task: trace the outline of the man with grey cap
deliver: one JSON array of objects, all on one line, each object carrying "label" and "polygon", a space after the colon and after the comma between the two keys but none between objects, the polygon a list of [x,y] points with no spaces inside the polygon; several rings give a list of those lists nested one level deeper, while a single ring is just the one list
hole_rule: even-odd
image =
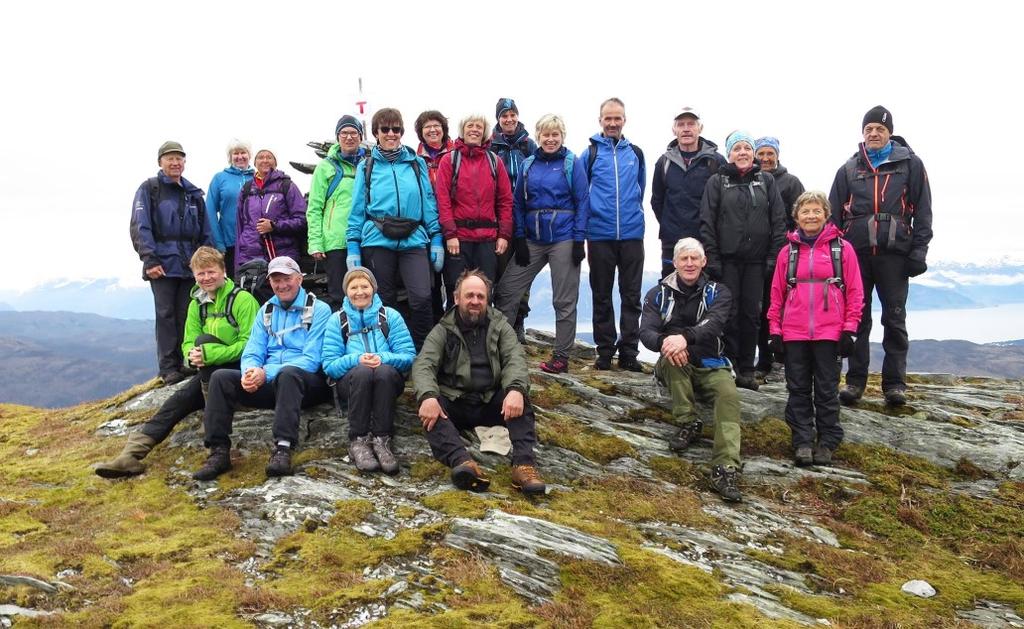
[{"label": "man with grey cap", "polygon": [[855,403],[863,394],[867,379],[870,355],[869,338],[872,325],[872,291],[877,290],[882,309],[881,321],[884,331],[881,387],[887,405],[896,406],[906,403],[906,358],[909,345],[905,309],[910,279],[927,271],[926,257],[932,234],[932,212],[930,187],[924,164],[902,137],[893,135],[892,113],[884,107],[876,106],[867,112],[862,121],[862,141],[857,152],[838,169],[829,197],[832,208],[832,221],[843,230],[844,238],[856,249],[864,291],[864,304],[854,351],[849,357],[845,388],[839,392],[840,401],[847,405]]},{"label": "man with grey cap", "polygon": [[352,115],[343,115],[336,124],[335,135],[337,142],[330,147],[326,158],[319,163],[314,171],[308,199],[306,214],[308,229],[308,250],[314,259],[325,263],[328,282],[328,301],[333,312],[340,308],[345,295],[342,286],[342,281],[346,271],[347,243],[346,233],[349,215],[352,205],[352,193],[356,167],[366,155],[366,149],[361,145],[364,133],[362,123]]},{"label": "man with grey cap", "polygon": [[662,277],[675,272],[673,264],[673,248],[678,240],[689,237],[700,238],[700,214],[701,202],[706,182],[727,161],[717,150],[717,145],[701,136],[703,125],[697,111],[691,107],[684,107],[675,118],[672,129],[676,138],[669,144],[665,153],[657,160],[653,174],[651,203],[654,214],[659,223],[659,238],[662,243]]},{"label": "man with grey cap", "polygon": [[302,273],[297,263],[289,257],[279,255],[268,264],[268,278],[274,294],[257,315],[241,358],[240,370],[222,369],[212,374],[204,416],[204,443],[211,451],[203,466],[192,475],[197,480],[210,481],[231,468],[230,453],[233,414],[239,407],[274,408],[273,434],[274,448],[265,470],[268,478],[292,474],[291,452],[299,442],[300,409],[328,401],[331,394],[321,369],[321,352],[327,324],[331,314],[329,306],[302,288]]},{"label": "man with grey cap", "polygon": [[186,155],[180,143],[167,140],[158,149],[159,172],[141,184],[134,197],[130,228],[132,243],[143,264],[143,279],[149,282],[154,297],[155,315],[155,329],[160,377],[165,384],[174,384],[185,378],[181,348],[187,311],[194,282],[189,263],[198,246],[211,245],[211,235],[202,191],[182,176]]}]

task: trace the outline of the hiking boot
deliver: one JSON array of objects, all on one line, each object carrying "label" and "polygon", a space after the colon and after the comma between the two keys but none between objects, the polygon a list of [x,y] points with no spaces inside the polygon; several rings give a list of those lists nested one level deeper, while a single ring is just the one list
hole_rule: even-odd
[{"label": "hiking boot", "polygon": [[453,485],[460,489],[476,492],[485,492],[489,487],[490,481],[484,477],[483,473],[476,461],[470,459],[454,467],[451,472],[451,477]]},{"label": "hiking boot", "polygon": [[728,502],[740,502],[742,497],[738,487],[739,472],[733,466],[725,467],[719,465],[713,467],[710,480],[711,485],[713,490],[720,495],[722,499]]},{"label": "hiking boot", "polygon": [[758,381],[755,378],[754,374],[745,374],[737,375],[735,379],[735,385],[740,388],[743,388],[754,391],[758,391],[759,387]]},{"label": "hiking boot", "polygon": [[593,369],[604,371],[611,370],[612,366],[611,359],[607,357],[603,357],[599,356],[595,361],[593,365]]},{"label": "hiking boot", "polygon": [[399,465],[391,449],[391,445],[392,439],[390,435],[377,435],[372,437],[372,450],[380,466],[382,472],[389,475],[396,475],[399,471]]},{"label": "hiking boot", "polygon": [[639,373],[643,373],[643,368],[640,362],[635,358],[627,358],[619,357],[618,364],[619,368],[627,371]]},{"label": "hiking boot", "polygon": [[513,327],[516,336],[519,343],[524,345],[527,344],[527,341],[525,333],[524,324],[522,321],[517,321]]},{"label": "hiking boot", "polygon": [[120,478],[141,474],[145,469],[145,465],[140,462],[151,450],[156,444],[154,438],[137,431],[130,434],[126,444],[120,454],[113,460],[96,465],[94,470],[97,475],[107,479]]},{"label": "hiking boot", "polygon": [[758,383],[762,384],[766,384],[768,379],[772,372],[772,368],[770,366],[766,368],[761,368],[757,369],[754,373],[754,378]]},{"label": "hiking boot", "polygon": [[268,477],[279,477],[292,475],[291,456],[291,451],[290,447],[278,445],[273,452],[264,471]]},{"label": "hiking boot", "polygon": [[896,388],[889,389],[883,392],[883,394],[886,404],[890,406],[901,406],[906,404],[906,396],[905,389],[901,387],[894,387]]},{"label": "hiking boot", "polygon": [[794,462],[798,467],[805,467],[817,462],[814,457],[811,446],[802,446],[795,449]]},{"label": "hiking boot", "polygon": [[188,376],[180,371],[172,371],[160,375],[160,378],[164,386],[170,386],[181,382],[187,378]]},{"label": "hiking boot", "polygon": [[702,434],[703,424],[701,421],[693,421],[682,426],[676,434],[670,438],[668,443],[670,450],[677,452],[685,451],[689,446],[700,438]]},{"label": "hiking boot", "polygon": [[231,469],[230,452],[230,446],[216,446],[212,448],[208,457],[200,469],[193,474],[193,479],[200,481],[212,481],[220,475]]},{"label": "hiking boot", "polygon": [[372,435],[368,434],[357,437],[350,442],[349,451],[350,460],[360,472],[374,472],[380,470],[380,464],[375,455],[372,440]]},{"label": "hiking boot", "polygon": [[567,373],[569,366],[567,359],[556,357],[552,357],[551,360],[540,363],[539,368],[546,373],[558,374],[556,373]]},{"label": "hiking boot", "polygon": [[825,446],[818,444],[813,451],[813,463],[816,465],[831,465],[832,461],[833,450]]},{"label": "hiking boot", "polygon": [[546,486],[534,465],[517,465],[512,468],[511,477],[512,485],[526,495],[543,495],[546,491]]},{"label": "hiking boot", "polygon": [[864,392],[864,388],[859,386],[847,384],[839,393],[839,399],[842,404],[848,406],[855,404],[856,402],[860,400]]}]

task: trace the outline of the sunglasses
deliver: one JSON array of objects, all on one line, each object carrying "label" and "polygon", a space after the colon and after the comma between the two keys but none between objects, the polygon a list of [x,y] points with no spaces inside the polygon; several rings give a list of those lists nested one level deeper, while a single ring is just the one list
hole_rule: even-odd
[{"label": "sunglasses", "polygon": [[400,135],[404,133],[404,129],[400,126],[379,126],[378,129],[379,133],[385,134],[390,133],[398,134]]}]

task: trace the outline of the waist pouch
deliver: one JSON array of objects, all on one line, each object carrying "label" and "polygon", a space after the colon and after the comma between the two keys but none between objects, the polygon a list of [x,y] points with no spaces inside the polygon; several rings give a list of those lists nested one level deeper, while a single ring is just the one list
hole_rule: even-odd
[{"label": "waist pouch", "polygon": [[420,225],[420,221],[408,218],[386,216],[382,218],[369,217],[370,219],[378,228],[385,237],[392,240],[402,240],[411,236]]}]

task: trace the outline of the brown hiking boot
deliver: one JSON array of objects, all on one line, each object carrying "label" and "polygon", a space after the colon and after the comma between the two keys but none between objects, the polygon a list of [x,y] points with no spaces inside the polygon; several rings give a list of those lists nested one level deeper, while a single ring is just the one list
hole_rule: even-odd
[{"label": "brown hiking boot", "polygon": [[216,446],[211,449],[208,457],[204,463],[193,475],[193,479],[200,481],[212,481],[220,475],[231,469],[230,452],[230,446]]},{"label": "brown hiking boot", "polygon": [[451,476],[452,482],[458,489],[469,490],[475,492],[485,492],[489,487],[490,481],[484,475],[476,461],[470,459],[456,466],[452,469]]},{"label": "brown hiking boot", "polygon": [[534,465],[517,465],[512,468],[511,476],[513,487],[519,490],[526,495],[540,495],[546,493],[546,486]]},{"label": "brown hiking boot", "polygon": [[128,440],[121,453],[111,461],[98,464],[94,468],[97,475],[107,479],[119,478],[141,474],[145,470],[145,466],[141,461],[157,443],[153,438],[137,431],[128,435]]}]

